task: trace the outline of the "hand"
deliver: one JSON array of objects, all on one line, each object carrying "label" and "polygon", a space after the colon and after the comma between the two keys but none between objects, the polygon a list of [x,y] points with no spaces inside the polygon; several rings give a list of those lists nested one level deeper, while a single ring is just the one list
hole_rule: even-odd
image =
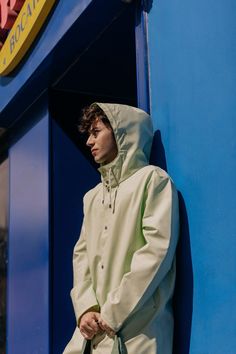
[{"label": "hand", "polygon": [[97,312],[96,312],[90,311],[92,312],[87,312],[83,315],[82,316],[80,320],[79,327],[81,333],[86,340],[91,340],[97,333],[101,332],[101,329],[98,323],[98,322],[100,319],[100,314]]},{"label": "hand", "polygon": [[107,335],[111,338],[113,338],[115,335],[115,331],[107,325],[107,323],[102,319],[100,314],[97,315],[99,315],[99,319],[98,322],[99,326],[101,329],[101,330],[105,331]]}]

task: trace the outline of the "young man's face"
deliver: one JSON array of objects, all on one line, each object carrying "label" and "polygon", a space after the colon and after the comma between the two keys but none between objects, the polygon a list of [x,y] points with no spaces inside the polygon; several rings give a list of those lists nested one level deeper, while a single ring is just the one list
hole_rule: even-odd
[{"label": "young man's face", "polygon": [[86,145],[90,147],[93,156],[95,161],[100,164],[105,164],[109,163],[114,160],[117,155],[118,151],[116,142],[113,133],[112,129],[108,127],[98,118],[91,126],[89,132],[89,136]]}]

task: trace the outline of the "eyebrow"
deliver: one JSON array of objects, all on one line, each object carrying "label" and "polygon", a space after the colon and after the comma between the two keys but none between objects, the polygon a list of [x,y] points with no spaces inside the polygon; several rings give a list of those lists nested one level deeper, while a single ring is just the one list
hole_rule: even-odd
[{"label": "eyebrow", "polygon": [[88,130],[89,134],[96,132],[94,131],[101,129],[97,127],[94,127]]}]

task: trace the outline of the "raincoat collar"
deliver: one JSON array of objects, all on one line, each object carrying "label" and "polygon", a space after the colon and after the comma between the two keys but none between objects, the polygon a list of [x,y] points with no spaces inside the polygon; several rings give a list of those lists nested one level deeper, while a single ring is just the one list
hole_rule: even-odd
[{"label": "raincoat collar", "polygon": [[121,179],[122,167],[124,159],[124,157],[120,154],[118,154],[116,158],[110,163],[102,166],[98,168],[98,169],[101,174],[101,176],[103,184],[105,184],[106,187],[115,187],[119,185]]}]

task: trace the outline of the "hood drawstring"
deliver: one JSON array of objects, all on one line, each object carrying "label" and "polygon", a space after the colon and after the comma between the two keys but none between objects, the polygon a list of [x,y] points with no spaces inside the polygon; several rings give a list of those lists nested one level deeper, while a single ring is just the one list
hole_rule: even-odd
[{"label": "hood drawstring", "polygon": [[[106,203],[105,202],[105,191],[106,187],[109,193],[109,208],[112,209],[112,213],[114,214],[115,210],[115,204],[118,190],[119,186],[118,180],[117,179],[112,169],[113,168],[109,168],[108,173],[108,182],[104,182],[104,178],[103,181],[103,189],[102,204]],[[111,179],[111,174],[112,174],[116,182],[116,184],[114,196],[113,203],[113,208],[112,205],[112,196]]]},{"label": "hood drawstring", "polygon": [[112,172],[111,167],[108,172],[108,184],[109,198],[109,208],[111,208],[111,203],[112,199],[111,192],[111,170]]},{"label": "hood drawstring", "polygon": [[102,200],[102,204],[104,204],[105,200],[105,189],[104,180],[102,184],[103,186],[103,193]]},{"label": "hood drawstring", "polygon": [[113,211],[112,211],[114,215],[115,210],[115,206],[116,198],[118,190],[118,187],[120,186],[116,186],[114,199],[113,206]]}]

